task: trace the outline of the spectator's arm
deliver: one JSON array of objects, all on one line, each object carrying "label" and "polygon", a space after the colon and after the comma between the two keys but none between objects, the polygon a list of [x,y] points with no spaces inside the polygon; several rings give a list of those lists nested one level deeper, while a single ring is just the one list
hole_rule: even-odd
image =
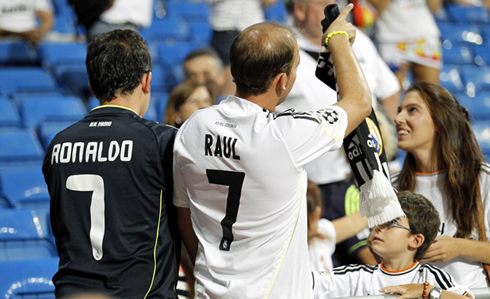
[{"label": "spectator's arm", "polygon": [[336,231],[336,243],[339,243],[345,240],[354,236],[359,232],[366,228],[367,228],[367,218],[361,216],[359,212],[331,221]]},{"label": "spectator's arm", "polygon": [[345,136],[349,135],[352,131],[356,129],[363,120],[370,115],[372,99],[370,90],[358,61],[352,49],[350,42],[354,41],[356,33],[356,29],[349,23],[344,20],[354,5],[349,4],[328,28],[323,36],[323,40],[331,33],[335,31],[345,31],[349,36],[348,40],[345,35],[341,34],[334,35],[329,39],[328,46],[332,55],[336,71],[338,88],[341,100],[334,105],[342,107],[348,116],[348,123]]},{"label": "spectator's arm", "polygon": [[396,117],[400,100],[400,94],[401,93],[397,92],[396,93],[386,98],[381,100],[384,110],[386,113],[391,122],[394,122],[395,117]]},{"label": "spectator's arm", "polygon": [[54,22],[52,12],[41,10],[37,10],[36,13],[40,20],[40,24],[37,30],[41,31],[41,34],[44,34],[48,32],[52,29]]}]

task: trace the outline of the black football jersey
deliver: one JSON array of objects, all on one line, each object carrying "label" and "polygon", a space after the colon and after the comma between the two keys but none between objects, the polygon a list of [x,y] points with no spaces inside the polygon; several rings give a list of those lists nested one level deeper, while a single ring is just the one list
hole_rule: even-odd
[{"label": "black football jersey", "polygon": [[172,240],[176,237],[176,213],[173,206],[172,157],[173,145],[176,132],[175,128],[143,119],[133,111],[119,106],[100,106],[91,111],[84,119],[57,134],[47,150],[43,166],[43,171],[51,198],[50,214],[52,228],[60,257],[59,269],[53,278],[57,298],[81,292],[94,292],[106,294],[118,298],[176,298],[175,288],[178,264],[177,256],[181,251],[173,245],[181,242]]}]

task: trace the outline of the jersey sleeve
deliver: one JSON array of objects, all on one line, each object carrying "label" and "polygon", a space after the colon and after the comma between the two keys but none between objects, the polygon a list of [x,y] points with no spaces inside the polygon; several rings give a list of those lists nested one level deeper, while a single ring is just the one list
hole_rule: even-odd
[{"label": "jersey sleeve", "polygon": [[[321,298],[336,298],[356,296],[356,291],[359,287],[360,276],[362,272],[355,269],[351,269],[344,271],[340,271],[337,269],[343,269],[342,267],[340,268],[336,268],[330,272],[313,272],[314,286],[313,290],[314,294],[314,298],[320,299]],[[355,267],[355,265],[351,265],[348,267]]]},{"label": "jersey sleeve", "polygon": [[347,128],[348,117],[345,111],[339,106],[332,106],[315,112],[308,111],[298,112],[293,109],[289,109],[277,115],[276,122],[278,128],[283,137],[287,147],[294,162],[299,167],[303,166],[314,160],[327,151],[336,150],[340,148],[342,144],[346,128]]},{"label": "jersey sleeve", "polygon": [[424,264],[423,267],[425,273],[424,274],[426,278],[425,281],[429,282],[431,285],[440,287],[442,289],[459,295],[466,296],[470,295],[474,297],[470,292],[469,288],[465,286],[458,285],[454,278],[450,274],[443,270],[437,267],[430,264]]},{"label": "jersey sleeve", "polygon": [[182,127],[176,137],[174,146],[173,167],[174,191],[174,205],[178,207],[186,208],[190,208],[190,199],[189,199],[185,182],[184,177],[181,171],[181,167],[180,163],[182,160],[182,151],[186,150],[182,139]]}]

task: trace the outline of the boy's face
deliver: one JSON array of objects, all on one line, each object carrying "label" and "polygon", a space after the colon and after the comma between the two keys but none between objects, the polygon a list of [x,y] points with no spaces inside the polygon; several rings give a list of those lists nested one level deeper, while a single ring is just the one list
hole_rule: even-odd
[{"label": "boy's face", "polygon": [[412,233],[410,230],[408,219],[404,216],[393,221],[374,227],[370,234],[368,240],[371,245],[371,248],[374,253],[381,257],[382,260],[388,260],[410,255],[414,256],[415,252],[409,250],[410,245],[413,240]]}]

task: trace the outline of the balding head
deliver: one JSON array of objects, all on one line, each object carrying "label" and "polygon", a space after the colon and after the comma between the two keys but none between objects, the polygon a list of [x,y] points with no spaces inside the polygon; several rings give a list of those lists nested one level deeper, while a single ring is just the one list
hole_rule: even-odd
[{"label": "balding head", "polygon": [[258,95],[266,92],[272,82],[273,78],[282,72],[289,75],[292,66],[297,44],[294,34],[290,29],[274,23],[258,23],[247,28],[237,36],[232,45],[230,50],[231,72],[237,87],[237,94],[243,97],[251,95]]}]

